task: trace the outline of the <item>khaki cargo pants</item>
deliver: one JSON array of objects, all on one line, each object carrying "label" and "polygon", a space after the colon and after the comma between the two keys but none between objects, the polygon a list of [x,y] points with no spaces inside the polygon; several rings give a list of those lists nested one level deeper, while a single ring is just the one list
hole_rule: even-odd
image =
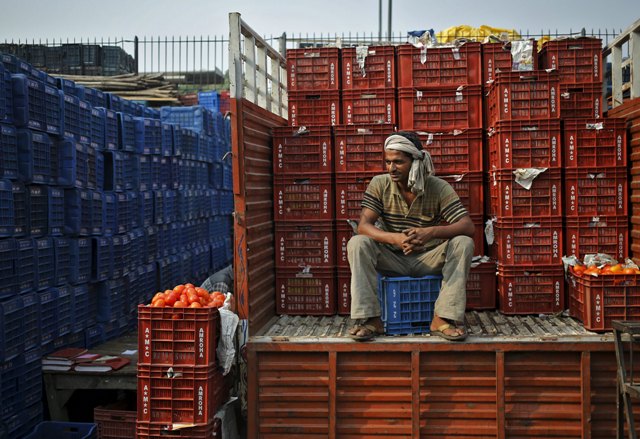
[{"label": "khaki cargo pants", "polygon": [[350,239],[347,246],[349,263],[351,268],[351,319],[360,319],[381,316],[381,307],[377,296],[378,284],[378,273],[389,276],[399,276],[422,277],[427,275],[442,274],[443,278],[441,289],[435,304],[435,314],[440,317],[463,322],[466,303],[466,291],[467,279],[474,250],[474,243],[472,238],[465,236],[458,236],[448,240],[431,250],[422,253],[406,255],[363,235],[356,235]]}]

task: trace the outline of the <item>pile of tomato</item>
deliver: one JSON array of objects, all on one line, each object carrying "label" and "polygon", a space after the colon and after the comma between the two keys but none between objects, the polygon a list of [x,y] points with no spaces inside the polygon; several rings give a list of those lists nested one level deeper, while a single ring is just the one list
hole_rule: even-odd
[{"label": "pile of tomato", "polygon": [[595,265],[576,265],[572,267],[572,272],[578,276],[589,275],[593,276],[608,275],[622,275],[620,274],[629,275],[640,274],[640,270],[632,267],[626,267],[619,263],[617,264],[609,264],[599,267]]},{"label": "pile of tomato", "polygon": [[225,299],[225,295],[218,291],[210,292],[203,288],[197,287],[190,283],[178,285],[171,289],[156,293],[151,302],[152,307],[197,308],[213,307],[220,308],[224,303]]}]

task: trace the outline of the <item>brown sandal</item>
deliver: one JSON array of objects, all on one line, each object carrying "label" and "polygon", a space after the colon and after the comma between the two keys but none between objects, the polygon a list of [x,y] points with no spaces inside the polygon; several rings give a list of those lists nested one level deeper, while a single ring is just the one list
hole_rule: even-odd
[{"label": "brown sandal", "polygon": [[[466,329],[462,326],[458,327],[457,325],[453,325],[449,323],[445,323],[434,330],[433,329],[429,330],[431,335],[438,336],[450,341],[462,341],[466,339],[468,335]],[[444,332],[448,329],[457,329],[459,328],[465,331],[461,334],[451,335]]]},{"label": "brown sandal", "polygon": [[[351,328],[349,337],[356,341],[367,341],[371,340],[377,336],[384,335],[384,331],[379,331],[375,325],[366,323],[364,324],[358,324]],[[357,334],[363,331],[364,333],[360,335]]]}]

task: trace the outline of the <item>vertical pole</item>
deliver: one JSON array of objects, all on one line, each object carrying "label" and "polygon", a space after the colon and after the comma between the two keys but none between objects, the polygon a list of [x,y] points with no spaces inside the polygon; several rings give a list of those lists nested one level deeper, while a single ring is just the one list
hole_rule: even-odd
[{"label": "vertical pole", "polygon": [[382,41],[382,0],[379,0],[378,5],[378,41]]},{"label": "vertical pole", "polygon": [[139,71],[139,58],[138,45],[139,41],[137,36],[135,36],[134,39],[134,55],[135,61],[134,65],[135,69],[135,74],[137,75]]},{"label": "vertical pole", "polygon": [[388,0],[388,40],[390,41],[392,37],[392,0]]},{"label": "vertical pole", "polygon": [[229,20],[230,37],[229,42],[229,67],[230,89],[230,98],[241,99],[243,86],[242,81],[242,64],[241,55],[242,51],[241,44],[241,34],[240,13],[229,13]]}]

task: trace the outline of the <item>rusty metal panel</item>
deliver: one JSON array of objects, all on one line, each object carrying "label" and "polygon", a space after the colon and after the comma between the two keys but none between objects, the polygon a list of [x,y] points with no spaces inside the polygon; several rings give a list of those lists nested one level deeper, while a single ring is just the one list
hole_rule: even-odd
[{"label": "rusty metal panel", "polygon": [[327,438],[329,434],[329,356],[326,352],[314,353],[273,353],[265,352],[258,355],[257,371],[259,386],[257,390],[258,408],[256,413],[259,437],[264,439],[297,438]]},{"label": "rusty metal panel", "polygon": [[496,355],[492,352],[422,352],[420,359],[420,437],[424,439],[429,438],[458,438],[497,437],[496,400]]},{"label": "rusty metal panel", "polygon": [[364,438],[368,437],[393,438],[412,438],[412,386],[411,353],[376,352],[340,352],[337,357],[336,378],[336,438]]},{"label": "rusty metal panel", "polygon": [[233,168],[234,178],[234,228],[235,246],[234,250],[235,288],[240,319],[249,319],[249,334],[254,333],[275,316],[275,273],[274,262],[275,258],[273,224],[272,142],[271,131],[272,127],[286,125],[285,120],[245,100],[231,99]]},{"label": "rusty metal panel", "polygon": [[505,412],[505,429],[506,437],[539,437],[565,439],[582,437],[581,362],[579,352],[513,352],[505,354],[504,390]]}]

